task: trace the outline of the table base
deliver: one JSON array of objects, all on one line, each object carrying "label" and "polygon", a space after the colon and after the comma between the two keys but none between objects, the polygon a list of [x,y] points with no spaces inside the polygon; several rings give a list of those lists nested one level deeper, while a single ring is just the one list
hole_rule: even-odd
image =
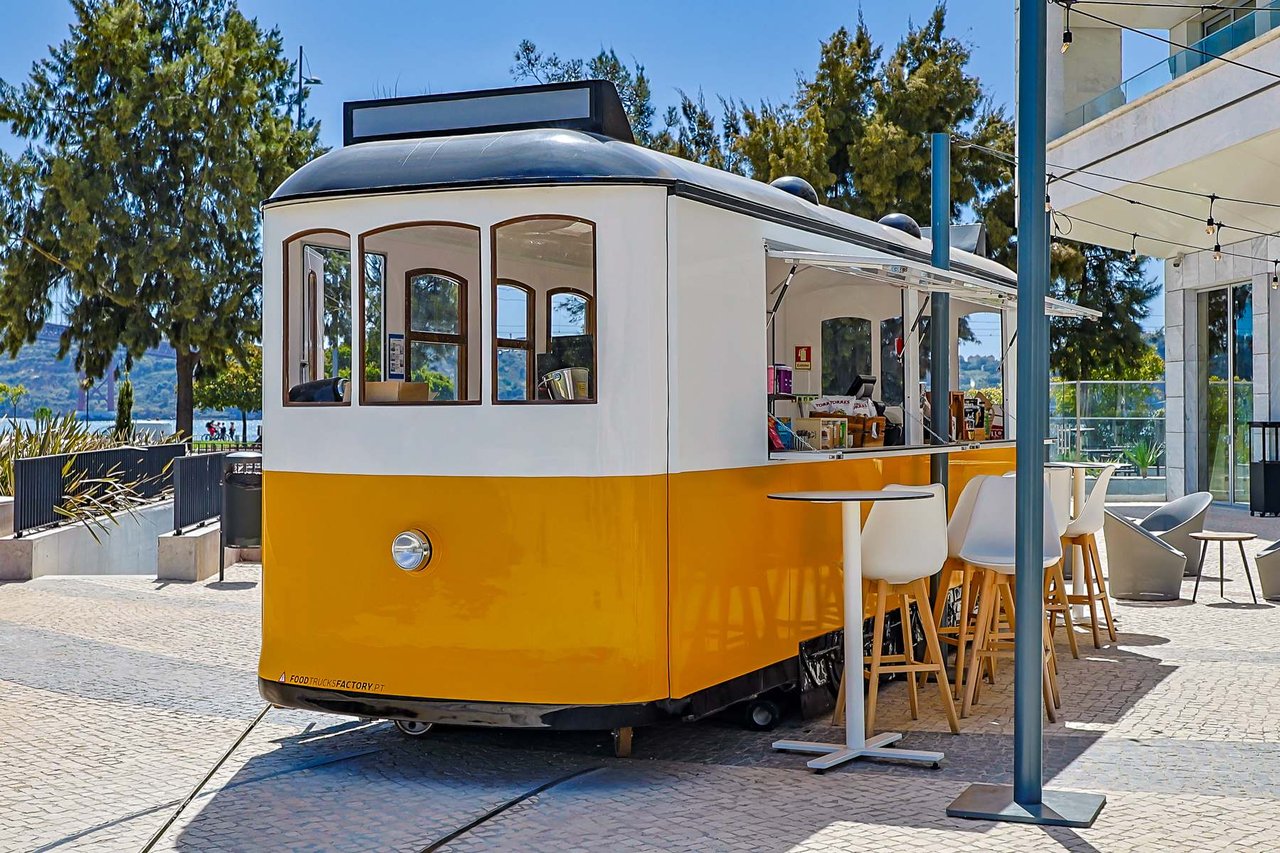
[{"label": "table base", "polygon": [[785,740],[774,742],[773,749],[780,751],[819,754],[823,756],[807,762],[808,768],[821,772],[849,761],[860,758],[872,758],[919,762],[936,766],[945,756],[940,752],[888,748],[888,744],[899,741],[904,736],[900,733],[890,732],[875,735],[865,741],[861,748],[838,744]]},{"label": "table base", "polygon": [[1092,826],[1107,801],[1104,795],[1080,792],[1042,790],[1041,802],[1033,804],[1019,804],[1014,799],[1012,786],[974,783],[946,808],[947,816],[970,819],[1014,822],[1053,826],[1084,828]]}]

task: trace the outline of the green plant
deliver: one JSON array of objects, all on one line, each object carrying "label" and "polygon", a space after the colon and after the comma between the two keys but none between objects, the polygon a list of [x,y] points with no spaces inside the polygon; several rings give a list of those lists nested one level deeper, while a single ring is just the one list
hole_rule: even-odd
[{"label": "green plant", "polygon": [[134,399],[133,386],[127,376],[118,389],[116,404],[116,410],[114,430],[116,437],[129,435],[133,432],[132,413]]},{"label": "green plant", "polygon": [[1164,451],[1164,445],[1158,442],[1150,442],[1146,439],[1142,439],[1124,451],[1124,458],[1136,468],[1141,476],[1145,478],[1149,468],[1158,465]]}]

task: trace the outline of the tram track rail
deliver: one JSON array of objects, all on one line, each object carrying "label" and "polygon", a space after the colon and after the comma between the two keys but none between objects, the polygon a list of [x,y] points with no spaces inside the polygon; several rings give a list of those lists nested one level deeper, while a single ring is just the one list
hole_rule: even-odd
[{"label": "tram track rail", "polygon": [[571,780],[599,771],[604,766],[598,765],[576,770],[543,783],[524,793],[495,806],[476,818],[421,848],[419,853],[437,853],[462,836],[517,805]]}]

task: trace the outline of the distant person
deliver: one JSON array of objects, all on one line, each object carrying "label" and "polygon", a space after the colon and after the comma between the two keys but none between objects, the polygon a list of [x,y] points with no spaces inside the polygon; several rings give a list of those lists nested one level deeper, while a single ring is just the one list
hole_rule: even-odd
[{"label": "distant person", "polygon": [[225,424],[219,425],[219,439],[225,441],[227,438],[227,428]]},{"label": "distant person", "polygon": [[210,421],[206,423],[207,438],[211,441],[216,438],[216,421]]},{"label": "distant person", "polygon": [[261,445],[262,441],[262,426],[258,425],[256,433],[256,437],[255,442]]}]

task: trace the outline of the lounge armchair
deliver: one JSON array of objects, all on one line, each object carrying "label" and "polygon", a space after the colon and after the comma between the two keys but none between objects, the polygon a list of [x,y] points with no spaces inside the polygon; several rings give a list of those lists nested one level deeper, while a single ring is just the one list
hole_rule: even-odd
[{"label": "lounge armchair", "polygon": [[1170,501],[1137,522],[1140,527],[1158,537],[1175,549],[1187,556],[1185,572],[1189,576],[1195,576],[1200,547],[1200,543],[1192,539],[1190,534],[1203,531],[1206,514],[1213,499],[1209,492],[1196,492]]},{"label": "lounge armchair", "polygon": [[1104,531],[1107,553],[1107,572],[1109,591],[1114,598],[1136,600],[1175,600],[1179,598],[1187,556],[1160,537],[1136,523],[1109,510],[1105,512]]},{"label": "lounge armchair", "polygon": [[1268,600],[1280,599],[1280,540],[1267,546],[1256,556],[1255,560],[1262,588],[1263,597]]}]

